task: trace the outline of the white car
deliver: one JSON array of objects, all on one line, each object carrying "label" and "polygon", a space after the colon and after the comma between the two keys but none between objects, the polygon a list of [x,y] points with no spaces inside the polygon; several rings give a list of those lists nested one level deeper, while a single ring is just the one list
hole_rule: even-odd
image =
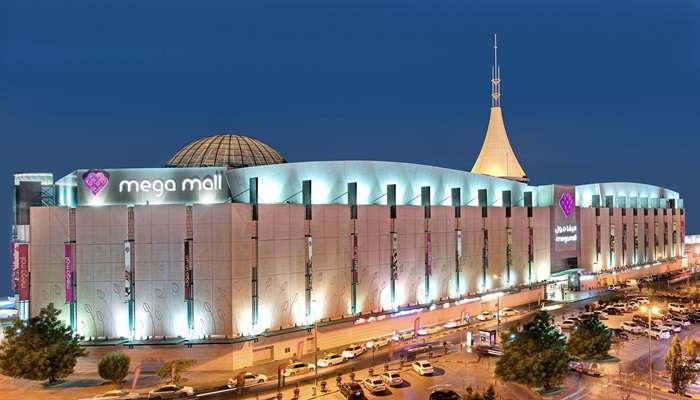
[{"label": "white car", "polygon": [[646,329],[646,333],[653,338],[657,340],[665,339],[669,339],[671,337],[671,333],[670,331],[666,329],[662,329],[659,327],[654,327],[650,329]]},{"label": "white car", "polygon": [[611,306],[611,307],[616,309],[624,313],[629,311],[629,308],[627,304],[625,303],[616,303]]},{"label": "white car", "polygon": [[507,317],[514,316],[519,314],[519,311],[513,308],[507,307],[509,308],[504,308],[500,310],[500,316],[503,317]]},{"label": "white car", "polygon": [[567,319],[558,325],[564,330],[569,330],[574,328],[577,322],[577,321],[571,319]]},{"label": "white car", "polygon": [[[268,380],[267,376],[263,374],[254,374],[250,372],[246,372],[243,376],[243,383],[244,387],[250,386],[263,383]],[[236,377],[234,378],[230,378],[228,382],[228,387],[233,388],[237,387],[238,378]]]},{"label": "white car", "polygon": [[672,312],[676,312],[685,313],[689,310],[687,308],[685,305],[677,303],[669,303],[668,306],[668,310]]},{"label": "white car", "polygon": [[379,348],[383,347],[387,345],[391,342],[391,338],[387,337],[383,337],[381,338],[377,338],[369,340],[365,345],[365,347],[369,349],[370,348],[374,347]]},{"label": "white car", "polygon": [[419,360],[412,363],[412,367],[415,372],[422,376],[429,375],[433,374],[434,370],[432,365],[428,361],[424,360]]},{"label": "white car", "polygon": [[682,316],[675,316],[669,319],[672,321],[674,321],[679,323],[684,327],[686,327],[690,325],[690,321],[686,318]]},{"label": "white car", "polygon": [[360,355],[366,351],[365,347],[360,345],[351,345],[343,350],[342,355],[344,357],[347,359],[353,358]]},{"label": "white car", "polygon": [[454,321],[449,321],[443,325],[443,328],[448,329],[452,329],[458,327],[458,322],[453,320]]},{"label": "white car", "polygon": [[311,364],[299,362],[293,362],[282,371],[282,375],[286,377],[307,373],[311,372],[315,370],[315,365]]},{"label": "white car", "polygon": [[403,384],[403,380],[398,370],[390,370],[383,373],[382,372],[381,378],[385,383],[386,384],[390,386],[399,386]]},{"label": "white car", "polygon": [[346,361],[346,358],[338,354],[332,353],[328,353],[318,360],[317,365],[319,367],[327,367],[340,364]]},{"label": "white car", "polygon": [[420,336],[424,336],[437,333],[443,330],[444,328],[436,325],[436,326],[421,328],[416,333]]},{"label": "white car", "polygon": [[142,396],[138,393],[125,391],[126,390],[113,390],[96,395],[85,400],[128,400],[137,399]]},{"label": "white car", "polygon": [[381,377],[376,375],[372,375],[363,380],[363,384],[367,390],[371,393],[381,393],[385,392],[387,388],[384,382]]},{"label": "white car", "polygon": [[667,329],[675,333],[678,333],[682,331],[682,324],[678,322],[667,320],[668,321],[664,321],[660,328],[665,329]]},{"label": "white car", "polygon": [[628,302],[627,305],[628,310],[636,311],[639,310],[639,303],[633,300],[632,300]]},{"label": "white car", "polygon": [[410,331],[405,331],[396,333],[392,335],[391,340],[396,341],[409,340],[414,338],[415,334],[413,330],[408,330]]},{"label": "white car", "polygon": [[488,311],[484,311],[480,313],[479,313],[476,318],[480,321],[488,321],[493,319],[497,317],[496,316],[495,314]]},{"label": "white car", "polygon": [[610,291],[616,291],[621,289],[621,286],[613,284],[609,285],[608,284],[607,290]]},{"label": "white car", "polygon": [[639,304],[650,304],[648,297],[636,297],[634,300]]},{"label": "white car", "polygon": [[170,399],[186,397],[194,395],[194,391],[192,387],[169,384],[150,391],[148,395],[148,399]]},{"label": "white car", "polygon": [[625,321],[620,324],[620,328],[624,330],[633,334],[642,334],[644,330],[642,327],[630,321]]}]

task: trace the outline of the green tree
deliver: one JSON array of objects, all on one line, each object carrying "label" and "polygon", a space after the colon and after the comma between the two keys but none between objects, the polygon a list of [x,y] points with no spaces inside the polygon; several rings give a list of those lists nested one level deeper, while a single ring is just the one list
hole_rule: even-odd
[{"label": "green tree", "polygon": [[504,354],[498,361],[496,367],[496,375],[506,381],[513,381],[533,387],[540,387],[546,390],[552,390],[561,384],[568,369],[569,356],[566,349],[566,340],[559,330],[553,325],[551,316],[546,311],[540,311],[533,319],[524,326],[521,332],[512,329],[502,334],[503,350]]},{"label": "green tree", "polygon": [[74,334],[71,328],[66,326],[58,317],[61,311],[54,308],[53,302],[41,310],[37,316],[30,318],[28,322],[16,320],[4,330],[5,340],[0,346],[0,371],[9,376],[33,380],[47,380],[51,383],[72,374],[78,358],[87,355],[86,350],[79,345],[80,337]]},{"label": "green tree", "polygon": [[120,384],[128,374],[130,359],[128,356],[121,352],[110,352],[101,359],[98,365],[98,370],[99,376],[106,380],[109,380],[116,384]]},{"label": "green tree", "polygon": [[670,375],[672,388],[674,392],[681,394],[685,394],[688,388],[689,384],[695,380],[697,373],[694,368],[694,364],[698,351],[698,347],[696,342],[688,337],[681,343],[677,336],[674,336],[667,352],[664,358],[664,363],[667,371]]},{"label": "green tree", "polygon": [[595,313],[587,319],[577,324],[570,336],[568,344],[569,353],[573,355],[589,358],[598,357],[607,355],[611,347],[612,332],[608,329],[606,325],[601,322]]},{"label": "green tree", "polygon": [[[193,366],[196,362],[195,360],[185,359],[177,359],[179,360],[166,361],[161,368],[156,371],[156,375],[164,379],[169,378],[171,383],[175,384],[179,383],[181,378],[181,374]],[[175,364],[175,368],[174,375],[172,373],[172,365]]]}]

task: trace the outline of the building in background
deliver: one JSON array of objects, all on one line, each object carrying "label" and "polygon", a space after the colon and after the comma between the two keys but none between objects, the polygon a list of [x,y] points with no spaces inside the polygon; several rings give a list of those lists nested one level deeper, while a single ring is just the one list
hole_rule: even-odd
[{"label": "building in background", "polygon": [[[63,319],[85,337],[133,346],[156,341],[195,344],[234,343],[262,335],[294,335],[318,321],[341,323],[458,303],[491,293],[539,286],[547,298],[561,299],[566,292],[579,290],[583,282],[629,270],[653,273],[660,266],[679,265],[684,254],[685,220],[683,201],[678,193],[662,187],[638,183],[615,183],[530,185],[507,138],[500,106],[500,69],[494,66],[491,116],[483,147],[471,172],[415,164],[377,161],[288,162],[273,148],[250,137],[222,134],[199,139],[177,151],[163,168],[77,170],[53,182],[52,174],[16,174],[12,245],[12,273],[21,316],[26,319],[51,302],[61,309]],[[280,357],[252,350],[251,362]]]}]

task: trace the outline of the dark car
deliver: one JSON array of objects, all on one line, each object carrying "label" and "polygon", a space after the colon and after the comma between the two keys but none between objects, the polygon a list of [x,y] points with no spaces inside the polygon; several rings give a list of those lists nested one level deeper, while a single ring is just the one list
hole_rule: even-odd
[{"label": "dark car", "polygon": [[610,306],[606,308],[603,311],[610,315],[622,315],[623,313],[622,311],[616,308]]},{"label": "dark car", "polygon": [[612,341],[615,342],[627,341],[629,340],[629,336],[624,330],[620,329],[610,329],[612,333]]},{"label": "dark car", "polygon": [[484,356],[494,356],[499,357],[504,355],[503,350],[501,346],[495,345],[494,346],[490,345],[481,345],[473,347],[473,351],[477,354]]},{"label": "dark car", "polygon": [[356,382],[350,382],[348,383],[342,383],[340,386],[340,392],[345,399],[351,400],[355,400],[364,399],[364,393],[362,387]]},{"label": "dark car", "polygon": [[461,396],[453,390],[445,388],[440,388],[442,389],[437,389],[433,390],[429,396],[428,400],[460,400]]}]

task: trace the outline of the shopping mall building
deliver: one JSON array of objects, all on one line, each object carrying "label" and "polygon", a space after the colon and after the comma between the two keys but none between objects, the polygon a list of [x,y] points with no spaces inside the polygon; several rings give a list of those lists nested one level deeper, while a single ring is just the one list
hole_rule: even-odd
[{"label": "shopping mall building", "polygon": [[[338,161],[288,162],[271,147],[250,137],[224,134],[201,138],[179,149],[162,168],[109,169],[102,166],[75,171],[59,179],[45,173],[16,173],[14,182],[13,279],[22,318],[34,315],[50,302],[62,310],[64,320],[92,342],[134,347],[160,344],[181,349],[203,344],[230,349],[237,366],[304,353],[310,325],[320,321],[328,332],[372,319],[382,320],[414,313],[484,303],[489,294],[528,292],[539,298],[560,299],[566,294],[633,270],[641,274],[680,266],[685,235],[683,199],[673,190],[642,183],[608,183],[531,185],[507,138],[500,106],[499,77],[495,75],[492,106],[484,144],[471,171],[405,163],[377,161]],[[415,315],[401,324],[382,329],[413,326]],[[363,339],[357,329],[343,335]]]}]

